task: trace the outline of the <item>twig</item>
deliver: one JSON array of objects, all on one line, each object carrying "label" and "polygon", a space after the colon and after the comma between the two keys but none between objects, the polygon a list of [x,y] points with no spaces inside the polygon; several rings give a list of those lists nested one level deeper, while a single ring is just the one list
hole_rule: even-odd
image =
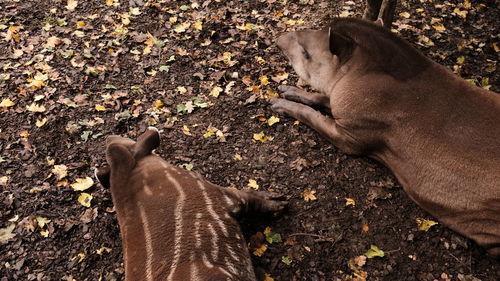
[{"label": "twig", "polygon": [[318,238],[313,241],[317,242],[332,242],[332,243],[336,242],[336,239],[331,237],[314,234],[306,233],[294,233],[287,236],[291,237],[298,236],[305,236],[314,237]]}]

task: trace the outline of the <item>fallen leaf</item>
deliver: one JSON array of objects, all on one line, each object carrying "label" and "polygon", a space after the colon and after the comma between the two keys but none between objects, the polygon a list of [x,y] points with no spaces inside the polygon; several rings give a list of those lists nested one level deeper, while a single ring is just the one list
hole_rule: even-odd
[{"label": "fallen leaf", "polygon": [[257,184],[256,180],[252,179],[249,179],[249,184],[248,182],[247,186],[255,190],[258,190],[259,189],[259,185]]},{"label": "fallen leaf", "polygon": [[416,220],[418,227],[419,230],[422,231],[427,231],[433,226],[439,223],[436,222],[431,220],[421,219],[423,218],[417,218]]},{"label": "fallen leaf", "polygon": [[41,216],[36,216],[36,220],[38,225],[40,228],[44,228],[47,224],[51,222],[51,220],[43,217]]},{"label": "fallen leaf", "polygon": [[26,106],[26,109],[31,112],[42,113],[40,112],[45,112],[46,109],[44,105],[38,105],[35,103],[30,104],[32,105]]},{"label": "fallen leaf", "polygon": [[77,201],[82,205],[86,207],[90,207],[91,201],[93,197],[93,196],[87,193],[81,193],[78,198]]},{"label": "fallen leaf", "polygon": [[275,281],[271,276],[270,274],[266,273],[263,275],[265,276],[264,281]]},{"label": "fallen leaf", "polygon": [[212,89],[210,93],[210,95],[217,98],[223,90],[221,87],[216,87],[212,88]]},{"label": "fallen leaf", "polygon": [[281,260],[284,264],[289,265],[292,263],[292,259],[290,257],[286,256],[282,256]]},{"label": "fallen leaf", "polygon": [[60,180],[66,177],[67,175],[67,166],[63,164],[59,164],[61,165],[54,165],[53,169],[50,171],[57,176],[57,180]]},{"label": "fallen leaf", "polygon": [[280,122],[280,119],[278,117],[272,116],[267,120],[268,125],[271,126],[275,124],[276,123]]},{"label": "fallen leaf", "polygon": [[44,45],[49,48],[54,48],[62,42],[61,39],[55,36],[52,36],[47,39],[47,43]]},{"label": "fallen leaf", "polygon": [[270,227],[266,227],[263,233],[264,233],[265,237],[267,242],[271,244],[274,243],[281,243],[282,241],[281,235],[278,233],[273,232]]},{"label": "fallen leaf", "polygon": [[102,105],[98,104],[95,105],[95,110],[98,111],[106,111],[106,107]]},{"label": "fallen leaf", "polygon": [[104,247],[99,248],[101,249],[96,250],[96,252],[98,255],[102,255],[104,251],[107,251],[105,252],[110,253],[112,249],[110,248]]},{"label": "fallen leaf", "polygon": [[317,200],[317,197],[315,195],[316,191],[311,189],[312,188],[306,188],[301,194],[304,200],[305,201],[307,202]]},{"label": "fallen leaf", "polygon": [[402,12],[398,15],[400,16],[407,19],[410,17],[410,13],[406,12]]},{"label": "fallen leaf", "polygon": [[77,6],[78,5],[78,1],[74,0],[67,0],[66,10],[67,8],[70,11],[74,11],[74,10]]},{"label": "fallen leaf", "polygon": [[37,119],[37,122],[36,120],[35,124],[37,127],[41,127],[45,125],[48,120],[45,116],[43,119]]},{"label": "fallen leaf", "polygon": [[437,31],[445,31],[446,29],[444,25],[442,24],[435,24],[431,26]]},{"label": "fallen leaf", "polygon": [[0,242],[8,241],[9,240],[15,237],[16,235],[13,231],[15,228],[15,224],[10,224],[10,225],[4,228],[0,228]]},{"label": "fallen leaf", "polygon": [[9,179],[9,177],[7,176],[4,176],[0,177],[0,184],[1,186],[6,185]]},{"label": "fallen leaf", "polygon": [[193,25],[194,29],[198,30],[202,30],[203,28],[203,23],[202,21],[198,21]]},{"label": "fallen leaf", "polygon": [[345,198],[346,201],[345,206],[355,206],[356,204],[354,199],[349,198]]},{"label": "fallen leaf", "polygon": [[15,103],[11,100],[9,99],[11,98],[5,98],[5,100],[4,98],[0,104],[0,107],[5,108],[11,107],[15,105]]},{"label": "fallen leaf", "polygon": [[267,136],[263,133],[265,132],[261,132],[259,133],[254,133],[253,135],[253,139],[255,140],[262,141],[260,142],[264,143],[268,141],[272,141],[274,138],[275,137]]},{"label": "fallen leaf", "polygon": [[77,178],[75,183],[72,183],[70,186],[76,191],[83,191],[91,187],[94,183],[94,182],[91,177],[87,177],[85,178]]},{"label": "fallen leaf", "polygon": [[371,245],[370,249],[364,254],[367,258],[371,258],[369,259],[376,257],[384,257],[385,253],[380,249],[376,246],[375,245]]},{"label": "fallen leaf", "polygon": [[267,244],[262,244],[261,246],[253,251],[253,255],[261,257],[267,249],[268,248]]}]

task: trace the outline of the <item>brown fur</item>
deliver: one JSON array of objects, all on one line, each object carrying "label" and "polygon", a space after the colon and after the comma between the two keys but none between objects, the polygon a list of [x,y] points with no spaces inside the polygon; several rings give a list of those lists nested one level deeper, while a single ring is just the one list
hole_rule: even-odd
[{"label": "brown fur", "polygon": [[277,195],[263,192],[245,192],[221,187],[208,182],[199,175],[169,164],[158,156],[151,154],[152,150],[159,145],[159,135],[156,129],[149,129],[135,141],[117,136],[107,137],[106,156],[109,167],[100,168],[96,173],[101,183],[106,186],[110,185],[113,201],[119,221],[124,255],[126,281],[177,280],[256,280],[248,250],[235,217],[252,212],[280,212],[287,202],[271,200]]},{"label": "brown fur", "polygon": [[[392,170],[409,196],[419,205],[449,227],[474,240],[496,257],[500,254],[500,95],[475,86],[458,77],[445,68],[429,60],[409,44],[388,31],[372,23],[356,19],[336,19],[329,29],[318,31],[304,31],[288,33],[277,39],[278,45],[288,57],[297,73],[313,87],[320,90],[324,95],[314,95],[290,86],[280,86],[284,99],[272,100],[274,110],[291,115],[309,125],[325,136],[346,153],[367,155],[382,162]],[[329,45],[338,41],[329,37],[340,34],[355,42],[347,51],[352,54],[347,61],[339,60],[335,47]],[[322,115],[308,105],[324,105],[331,109],[333,119]],[[310,58],[301,55],[305,50]]]}]

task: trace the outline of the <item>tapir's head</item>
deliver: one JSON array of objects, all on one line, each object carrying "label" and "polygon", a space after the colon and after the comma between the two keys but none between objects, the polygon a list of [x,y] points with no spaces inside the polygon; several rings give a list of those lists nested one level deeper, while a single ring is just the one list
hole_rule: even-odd
[{"label": "tapir's head", "polygon": [[153,150],[159,146],[160,139],[159,134],[157,129],[153,127],[149,127],[138,139],[137,142],[130,139],[114,135],[108,136],[106,140],[106,158],[109,165],[95,170],[95,174],[100,183],[105,187],[109,189],[111,171],[114,169],[119,172],[121,171],[125,173],[134,167],[136,162],[146,156],[151,154]]},{"label": "tapir's head", "polygon": [[[429,61],[417,50],[405,41],[393,34],[378,23],[352,18],[336,18],[328,27],[321,30],[305,30],[286,33],[276,40],[278,46],[289,60],[297,74],[306,82],[314,88],[326,93],[330,90],[336,76],[339,72],[344,73],[351,69],[357,68],[365,72],[382,72],[400,80],[405,80],[419,73],[427,66]],[[352,60],[356,62],[351,64]]]}]

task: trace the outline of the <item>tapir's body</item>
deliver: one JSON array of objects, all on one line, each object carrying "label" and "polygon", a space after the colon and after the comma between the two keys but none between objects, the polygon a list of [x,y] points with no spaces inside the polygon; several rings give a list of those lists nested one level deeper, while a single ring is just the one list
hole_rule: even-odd
[{"label": "tapir's body", "polygon": [[110,168],[98,172],[98,177],[103,185],[110,185],[114,204],[117,214],[121,232],[125,264],[125,277],[127,281],[188,280],[256,280],[247,246],[235,216],[250,211],[264,211],[271,212],[283,210],[285,202],[267,200],[268,193],[249,193],[217,186],[205,180],[199,175],[171,165],[158,156],[151,154],[152,149],[156,148],[160,142],[157,130],[150,129],[135,142],[129,139],[116,136],[108,137],[106,155]]},{"label": "tapir's body", "polygon": [[[280,37],[277,42],[301,77],[325,95],[311,95],[291,86],[281,86],[284,98],[272,101],[274,110],[286,113],[308,124],[327,137],[345,153],[367,155],[382,162],[392,170],[409,196],[419,205],[452,229],[474,240],[495,256],[500,256],[500,95],[477,87],[458,77],[442,66],[428,59],[408,43],[373,23],[355,19],[336,19],[328,30],[292,32]],[[322,115],[307,105],[321,105],[331,108],[333,119]]]}]

